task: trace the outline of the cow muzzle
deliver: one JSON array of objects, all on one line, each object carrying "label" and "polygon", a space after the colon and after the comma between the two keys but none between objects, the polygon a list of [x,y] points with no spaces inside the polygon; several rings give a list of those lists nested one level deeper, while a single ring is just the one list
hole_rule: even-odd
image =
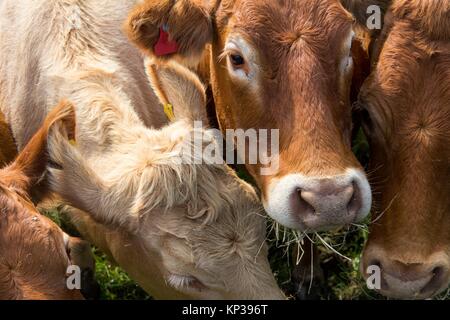
[{"label": "cow muzzle", "polygon": [[307,177],[300,174],[291,174],[276,180],[271,183],[267,197],[264,201],[265,207],[270,216],[286,227],[308,232],[324,231],[337,228],[363,220],[370,211],[371,203],[371,190],[364,173],[356,169],[348,169],[345,174],[325,177]]},{"label": "cow muzzle", "polygon": [[[363,262],[361,266],[363,274],[367,277],[369,273],[365,272],[371,266],[379,267],[380,273],[380,288],[376,288],[382,294],[388,297],[398,299],[427,299],[437,294],[448,286],[450,281],[450,261],[448,256],[444,253],[436,253],[424,259],[405,259],[397,257],[395,254],[386,252],[382,247],[368,245],[363,254]],[[401,256],[406,256],[406,253]]]}]

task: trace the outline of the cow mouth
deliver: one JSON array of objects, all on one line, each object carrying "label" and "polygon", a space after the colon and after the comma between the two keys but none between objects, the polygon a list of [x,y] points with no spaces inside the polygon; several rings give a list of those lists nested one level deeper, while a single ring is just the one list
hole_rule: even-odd
[{"label": "cow mouth", "polygon": [[318,225],[313,221],[312,221],[305,220],[301,222],[305,225],[306,231],[304,232],[308,233],[323,232],[338,232],[342,230],[351,226],[354,221],[345,222],[333,224],[334,223],[328,223],[325,225]]},{"label": "cow mouth", "polygon": [[440,267],[435,267],[432,272],[433,274],[431,279],[427,285],[421,290],[420,294],[423,295],[432,296],[438,293],[439,290],[443,287],[442,284],[445,276],[445,272],[444,268]]},{"label": "cow mouth", "polygon": [[430,276],[412,279],[407,281],[401,280],[396,277],[385,272],[382,273],[381,282],[381,288],[376,291],[385,296],[390,298],[407,300],[428,299],[436,295],[443,288],[442,281],[445,274],[444,270],[437,266]]}]

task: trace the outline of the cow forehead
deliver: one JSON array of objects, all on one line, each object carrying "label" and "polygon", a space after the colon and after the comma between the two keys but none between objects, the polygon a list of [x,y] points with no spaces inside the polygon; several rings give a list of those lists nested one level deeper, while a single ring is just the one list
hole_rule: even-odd
[{"label": "cow forehead", "polygon": [[291,63],[286,59],[296,59],[299,54],[305,58],[334,64],[337,56],[340,56],[343,46],[352,30],[352,18],[343,8],[332,1],[322,1],[318,4],[309,4],[304,1],[267,1],[243,1],[233,12],[233,16],[228,20],[226,28],[221,29],[222,35],[227,34],[228,38],[236,35],[244,39],[262,60],[260,62],[262,67],[277,70],[281,65]]},{"label": "cow forehead", "polygon": [[399,119],[397,127],[401,128],[407,126],[414,128],[408,119],[422,129],[432,128],[442,131],[450,130],[449,114],[450,106],[450,87],[447,80],[450,76],[450,47],[444,48],[435,47],[433,43],[424,41],[418,42],[413,33],[393,32],[384,43],[382,52],[379,58],[375,74],[364,90],[364,96],[368,95],[370,104],[370,99],[375,98],[380,102],[373,105],[378,108],[387,109],[385,114],[391,114],[394,120]]},{"label": "cow forehead", "polygon": [[26,223],[25,221],[32,221],[33,225],[37,225],[42,230],[49,231],[42,236],[46,237],[51,234],[56,236],[59,238],[60,233],[62,238],[62,232],[56,224],[48,218],[40,214],[38,210],[24,191],[19,189],[16,189],[14,183],[12,187],[0,183],[0,218],[6,221],[10,218],[16,223],[23,224],[24,231],[26,229],[32,228],[31,225]]},{"label": "cow forehead", "polygon": [[338,37],[342,34],[347,34],[353,20],[352,16],[341,7],[336,1],[316,0],[307,0],[301,1],[291,0],[283,1],[257,0],[248,0],[239,2],[233,12],[233,18],[231,21],[232,30],[241,31],[256,41],[270,41],[275,42],[286,41],[285,37],[296,37],[312,35],[319,37],[327,37],[334,38]]}]

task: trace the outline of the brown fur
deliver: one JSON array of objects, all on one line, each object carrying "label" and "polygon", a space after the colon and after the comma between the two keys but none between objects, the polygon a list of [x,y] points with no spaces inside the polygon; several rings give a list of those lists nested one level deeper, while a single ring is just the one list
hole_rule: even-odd
[{"label": "brown fur", "polygon": [[[358,75],[356,76],[356,80],[353,84],[356,90],[351,91],[359,93],[360,85],[363,85],[360,81],[361,79],[365,80],[370,72],[370,62],[375,54],[374,49],[380,41],[380,35],[384,27],[385,15],[393,0],[341,0],[342,4],[348,11],[352,13],[355,18],[355,25],[354,27],[356,35],[362,45],[363,51],[355,57],[362,58],[361,54],[365,55],[364,60],[359,62],[355,61],[356,69],[363,69],[362,76]],[[380,30],[375,29],[370,31],[367,27],[367,21],[369,17],[367,10],[370,5],[375,5],[381,8],[381,19],[382,25]]]},{"label": "brown fur", "polygon": [[[362,85],[370,73],[375,60],[374,56],[378,55],[375,51],[375,47],[377,47],[382,40],[381,34],[384,26],[385,17],[386,13],[392,2],[392,0],[341,0],[343,5],[355,18],[355,22],[354,29],[357,37],[362,47],[355,49],[359,52],[353,54],[355,61],[355,72],[357,72],[354,76],[352,84],[352,101],[358,95]],[[382,16],[381,19],[382,24],[380,30],[375,29],[370,31],[367,27],[367,21],[369,17],[367,10],[370,5],[375,5],[380,7]],[[360,120],[358,117],[354,117],[355,124],[358,129]]]},{"label": "brown fur", "polygon": [[364,86],[360,96],[360,106],[367,112],[366,131],[370,139],[372,152],[370,169],[373,173],[374,191],[377,210],[377,222],[373,224],[364,255],[364,267],[371,263],[370,258],[375,251],[383,253],[380,259],[400,262],[405,265],[430,263],[440,256],[441,278],[433,288],[415,296],[396,292],[396,287],[381,291],[390,296],[406,298],[430,297],[449,285],[450,253],[450,96],[450,52],[449,15],[450,1],[404,1],[400,0],[393,3],[392,12],[388,13],[389,24],[383,32],[385,38],[381,48],[376,48],[379,53],[377,66]]},{"label": "brown fur", "polygon": [[450,37],[450,1],[436,1],[424,0],[416,1],[402,0],[400,1],[395,1],[392,10],[393,13],[396,18],[406,20],[415,25],[414,29],[421,31],[427,35],[432,40],[448,41]]},{"label": "brown fur", "polygon": [[[222,49],[221,44],[228,28],[243,33],[260,49],[261,61],[265,68],[264,77],[259,99],[226,80],[226,70],[223,63],[213,65],[213,86],[219,121],[222,128],[259,128],[268,126],[281,129],[280,136],[281,169],[278,175],[282,176],[294,171],[315,175],[330,174],[356,164],[346,142],[342,140],[335,141],[334,137],[341,136],[340,132],[346,132],[351,126],[347,93],[338,90],[337,61],[335,54],[342,42],[344,33],[349,32],[351,27],[351,19],[334,1],[323,1],[313,4],[288,1],[284,7],[272,1],[256,2],[236,2],[234,19],[227,26],[219,24],[220,41],[213,49],[213,56],[217,56]],[[268,182],[268,177],[258,177],[258,168],[247,166],[264,190]],[[218,21],[225,21],[225,11],[219,9]],[[290,19],[286,18],[291,11],[298,13]],[[334,93],[340,91],[341,95],[337,102]],[[231,92],[240,93],[239,102]],[[251,109],[237,107],[242,104],[246,105]],[[250,103],[250,101],[261,101],[261,103]],[[278,110],[282,105],[283,113]],[[311,119],[303,123],[302,119]],[[299,17],[310,17],[303,20]],[[235,106],[230,109],[225,106]]]},{"label": "brown fur", "polygon": [[[177,21],[190,21],[190,24],[200,28],[205,36],[193,38],[188,32],[184,32],[185,38],[176,38],[183,48],[189,48],[190,57],[212,37],[211,66],[211,82],[220,126],[224,130],[230,128],[281,128],[281,166],[278,177],[294,171],[314,175],[325,175],[340,172],[348,167],[360,167],[349,148],[350,132],[349,78],[345,80],[346,84],[341,88],[339,84],[338,69],[338,54],[344,37],[352,28],[352,17],[342,7],[338,1],[329,0],[323,1],[246,1],[224,0],[206,8],[197,2],[181,17],[159,7],[164,2],[147,1],[131,13],[126,28],[132,41],[149,53],[157,40],[156,33],[135,28],[136,19],[161,22],[161,18],[175,22],[169,27],[174,33],[183,29],[184,23],[176,24]],[[260,64],[263,68],[261,88],[256,96],[247,90],[232,83],[226,74],[226,59],[218,60],[222,54],[225,38],[230,32],[243,34],[258,50]],[[264,191],[271,177],[263,177],[258,174],[259,165],[248,165],[247,168]],[[195,14],[209,9],[213,22],[213,33],[208,24]]]},{"label": "brown fur", "polygon": [[[62,102],[49,116],[42,127],[13,163],[7,167],[0,170],[0,299],[81,299],[82,297],[78,290],[69,290],[66,286],[66,272],[70,259],[64,244],[62,230],[53,222],[40,214],[28,197],[28,193],[33,189],[45,170],[46,164],[46,141],[49,128],[57,121],[64,121],[73,122],[72,105]],[[74,244],[77,239],[70,239]],[[85,255],[87,250],[81,250]]]},{"label": "brown fur", "polygon": [[[245,166],[262,190],[263,199],[267,202],[270,185],[279,178],[292,174],[300,173],[309,177],[315,177],[339,175],[348,168],[361,168],[350,149],[351,122],[350,91],[352,73],[344,74],[340,70],[340,63],[348,53],[343,53],[342,45],[354,25],[352,16],[344,10],[339,1],[316,1],[218,0],[210,2],[208,9],[212,22],[212,28],[203,26],[204,37],[196,39],[188,57],[198,57],[196,48],[206,46],[208,37],[213,40],[207,46],[199,66],[200,74],[210,85],[214,99],[214,106],[208,105],[209,111],[214,108],[220,129],[280,129],[280,170],[272,176],[260,175],[260,164]],[[224,50],[228,35],[239,35],[253,46],[259,78],[251,81],[259,87],[254,90],[233,80],[228,72],[227,54]],[[355,99],[362,83],[368,73],[368,55],[358,37],[352,52],[356,66],[353,72],[352,98]],[[134,16],[147,17],[153,21],[161,17],[161,10],[153,10],[154,1],[147,1],[147,6],[138,8],[130,14],[126,29],[136,31],[133,26]],[[141,41],[136,42],[136,36],[130,38],[148,54],[152,54],[152,49],[157,40],[156,33],[147,32],[153,39],[145,43]],[[195,21],[193,12],[186,12],[182,19],[189,19],[191,24],[200,28],[204,24],[201,19]],[[190,10],[205,12],[200,4]],[[172,29],[178,28],[175,24]]]}]

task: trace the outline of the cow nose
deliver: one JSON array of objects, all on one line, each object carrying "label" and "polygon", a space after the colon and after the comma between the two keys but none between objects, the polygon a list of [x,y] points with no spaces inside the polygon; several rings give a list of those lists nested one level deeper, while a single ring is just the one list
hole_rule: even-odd
[{"label": "cow nose", "polygon": [[448,262],[442,259],[442,255],[434,255],[427,259],[421,262],[409,263],[398,259],[390,258],[389,255],[385,255],[382,250],[378,250],[366,255],[367,267],[372,266],[378,266],[380,271],[381,279],[381,285],[380,292],[388,297],[402,299],[425,299],[431,297],[447,287],[450,279],[450,270]]},{"label": "cow nose", "polygon": [[370,186],[364,172],[358,169],[347,169],[343,174],[324,176],[308,176],[300,174],[290,174],[275,178],[268,179],[270,185],[263,189],[263,202],[266,210],[271,217],[279,223],[290,228],[308,232],[329,230],[363,220],[369,213],[372,199]]},{"label": "cow nose", "polygon": [[301,220],[308,228],[316,230],[323,230],[347,224],[353,222],[362,206],[361,193],[357,185],[353,180],[345,184],[337,183],[331,179],[322,179],[314,182],[311,187],[298,188],[294,199],[297,203],[298,209],[297,211]]}]

